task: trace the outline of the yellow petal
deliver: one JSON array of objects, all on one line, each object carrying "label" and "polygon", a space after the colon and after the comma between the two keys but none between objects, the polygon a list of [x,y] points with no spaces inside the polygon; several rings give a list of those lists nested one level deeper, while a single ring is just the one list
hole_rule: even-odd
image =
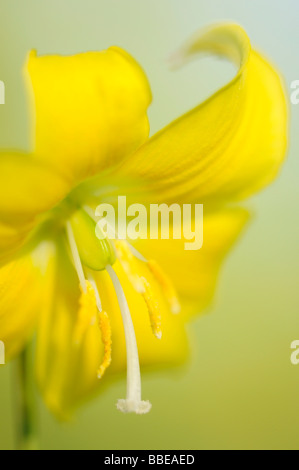
[{"label": "yellow petal", "polygon": [[203,246],[199,251],[185,250],[185,240],[139,240],[135,247],[148,259],[155,259],[172,281],[175,287],[183,309],[180,315],[186,321],[192,315],[200,313],[212,301],[220,268],[225,257],[239,237],[247,223],[249,218],[248,212],[240,208],[233,208],[210,213],[204,214],[203,225]]},{"label": "yellow petal", "polygon": [[149,128],[146,111],[151,99],[151,92],[146,78],[142,70],[132,57],[120,48],[112,47],[105,51],[80,54],[72,56],[37,56],[34,51],[29,55],[28,70],[33,91],[36,116],[36,151],[46,163],[52,165],[71,180],[81,180],[115,164],[138,148],[148,137]]},{"label": "yellow petal", "polygon": [[[95,273],[104,311],[108,314],[112,334],[112,360],[103,377],[98,379],[99,369],[106,355],[98,322],[92,323],[86,328],[79,344],[74,339],[78,319],[80,293],[77,276],[63,249],[59,248],[49,265],[47,290],[38,331],[37,354],[37,375],[40,388],[47,406],[59,417],[63,419],[71,417],[73,411],[78,405],[103,388],[116,373],[126,370],[126,354],[123,325],[117,299],[111,281],[106,272]],[[131,312],[136,332],[141,362],[142,366],[159,365],[169,365],[174,363],[183,362],[186,358],[187,344],[185,331],[181,319],[170,314],[161,297],[163,337],[159,341],[152,333],[150,319],[145,301],[132,287],[125,273],[117,262],[115,266],[125,292]],[[150,276],[145,264],[143,274]]]},{"label": "yellow petal", "polygon": [[21,245],[30,231],[34,226],[38,216],[58,203],[64,198],[70,188],[62,177],[35,160],[32,156],[20,153],[2,153],[0,156],[0,263],[3,256],[12,252]]},{"label": "yellow petal", "polygon": [[234,79],[209,99],[155,135],[144,145],[124,164],[119,167],[119,174],[143,179],[143,191],[146,197],[146,191],[155,191],[156,199],[164,201],[170,200],[195,199],[204,202],[211,200],[242,198],[258,190],[273,180],[285,156],[287,137],[287,110],[286,99],[280,76],[274,67],[251,47],[248,37],[239,25],[224,24],[210,28],[197,36],[179,52],[176,59],[179,64],[190,59],[194,55],[200,53],[211,53],[231,59],[240,68]]},{"label": "yellow petal", "polygon": [[0,213],[1,221],[4,221],[13,226],[18,226],[20,222],[31,220],[35,215],[39,214],[55,205],[63,199],[69,189],[65,181],[62,177],[46,167],[31,156],[26,154],[19,153],[15,154],[11,153],[2,153],[0,157]]},{"label": "yellow petal", "polygon": [[34,259],[28,255],[11,262],[0,269],[0,340],[4,342],[5,346],[6,360],[11,358],[21,351],[33,330],[36,325],[41,298],[41,287],[42,277],[38,266],[34,264]]},{"label": "yellow petal", "polygon": [[30,224],[24,225],[20,228],[16,227],[12,227],[0,222],[0,266],[1,266],[12,260],[17,250],[23,245],[27,238],[29,233],[33,228],[35,224]]}]

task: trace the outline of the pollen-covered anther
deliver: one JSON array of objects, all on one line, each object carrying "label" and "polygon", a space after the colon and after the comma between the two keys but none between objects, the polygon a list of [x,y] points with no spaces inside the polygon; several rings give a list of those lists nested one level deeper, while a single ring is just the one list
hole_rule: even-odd
[{"label": "pollen-covered anther", "polygon": [[106,370],[111,363],[112,343],[112,334],[110,321],[108,315],[104,310],[99,313],[99,326],[101,331],[103,346],[104,344],[104,354],[102,362],[98,370],[98,378],[102,378]]},{"label": "pollen-covered anther", "polygon": [[73,338],[75,343],[78,344],[81,342],[84,335],[89,326],[93,324],[96,320],[97,312],[97,308],[96,295],[93,287],[89,281],[86,281],[86,292],[80,285],[81,295],[79,301],[79,310],[78,315],[77,322],[75,326],[74,334]]},{"label": "pollen-covered anther", "polygon": [[129,247],[125,241],[115,240],[114,243],[118,257],[124,270],[126,273],[131,283],[137,292],[143,294],[145,291],[143,283],[138,273],[134,269],[136,262],[135,258],[132,253]]},{"label": "pollen-covered anther", "polygon": [[162,338],[162,325],[161,314],[158,302],[154,296],[150,284],[146,278],[142,277],[141,279],[143,283],[144,289],[143,297],[147,306],[149,314],[152,331],[157,338],[160,339]]},{"label": "pollen-covered anther", "polygon": [[181,311],[181,307],[178,299],[176,291],[170,279],[164,272],[157,262],[153,260],[148,260],[147,264],[151,272],[160,285],[164,295],[168,303],[173,314],[177,314]]}]

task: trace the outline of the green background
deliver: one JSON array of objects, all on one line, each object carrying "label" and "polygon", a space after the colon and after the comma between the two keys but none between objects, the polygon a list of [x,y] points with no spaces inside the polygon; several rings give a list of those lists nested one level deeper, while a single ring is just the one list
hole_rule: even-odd
[{"label": "green background", "polygon": [[[150,397],[153,404],[152,412],[145,416],[129,416],[118,413],[114,405],[117,399],[123,396],[125,385],[124,380],[114,384],[95,400],[82,408],[74,423],[61,425],[54,420],[40,402],[41,446],[45,449],[261,449],[298,449],[299,368],[290,363],[291,341],[299,339],[298,248],[299,233],[298,212],[298,150],[299,106],[290,106],[292,115],[291,143],[288,161],[276,183],[246,204],[257,214],[254,221],[223,266],[213,306],[208,313],[189,326],[193,350],[192,360],[182,370],[160,372],[144,376],[144,397]],[[181,43],[200,27],[222,19],[234,20],[245,27],[252,41],[278,65],[284,76],[289,95],[291,82],[299,78],[299,30],[298,25],[299,5],[297,0],[19,0],[0,0],[0,78],[6,84],[6,105],[0,107],[0,147],[28,147],[28,114],[21,74],[21,68],[28,50],[35,48],[41,53],[73,53],[89,50],[100,50],[115,44],[127,49],[143,66],[151,83],[154,99],[150,114],[152,133],[203,99],[233,75],[232,66],[207,58],[175,73],[168,70],[166,59]],[[13,448],[14,437],[12,364],[0,368],[0,449]]]}]

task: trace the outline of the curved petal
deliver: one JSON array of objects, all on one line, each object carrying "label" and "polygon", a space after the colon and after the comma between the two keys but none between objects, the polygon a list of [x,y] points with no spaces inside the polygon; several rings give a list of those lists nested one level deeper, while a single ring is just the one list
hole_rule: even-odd
[{"label": "curved petal", "polygon": [[84,53],[72,56],[37,56],[34,51],[29,55],[28,70],[33,91],[36,116],[36,130],[35,135],[36,151],[47,164],[55,167],[72,182],[80,181],[114,165],[137,149],[148,137],[149,127],[146,111],[151,99],[151,93],[145,74],[132,57],[120,48],[112,47],[105,51]]},{"label": "curved petal", "polygon": [[30,231],[35,225],[37,217],[45,211],[53,207],[65,197],[70,187],[63,178],[37,161],[30,155],[19,153],[0,153],[0,263],[4,256],[9,255],[15,251],[24,241]]},{"label": "curved petal", "polygon": [[[115,374],[126,369],[126,356],[123,326],[115,292],[107,272],[97,273],[97,283],[104,309],[107,313],[111,323],[112,333],[112,361],[103,378],[99,380],[96,376],[103,357],[103,347],[101,337],[101,333],[97,324],[90,325],[86,330],[79,345],[74,342],[74,333],[78,319],[79,297],[78,279],[72,266],[65,253],[64,248],[60,247],[49,265],[47,294],[44,299],[44,306],[38,330],[37,356],[37,378],[46,404],[57,416],[63,419],[69,418],[74,410],[79,404],[104,387]],[[163,315],[163,332],[164,338],[160,341],[155,338],[151,331],[150,321],[146,306],[141,296],[131,286],[126,275],[120,266],[116,264],[116,269],[126,295],[135,327],[141,363],[143,365],[170,365],[174,363],[182,362],[186,359],[187,343],[185,331],[181,319],[171,315],[161,299]]]},{"label": "curved petal", "polygon": [[[237,64],[239,71],[233,80],[204,103],[172,123],[153,137],[138,150],[132,157],[122,164],[118,170],[119,174],[143,179],[143,186],[139,189],[147,197],[166,202],[170,200],[198,200],[202,202],[243,198],[258,190],[273,180],[285,156],[287,139],[287,103],[280,77],[274,67],[258,53],[251,48],[249,40],[242,28],[236,25],[224,24],[208,29],[196,37],[179,52],[175,59],[180,63],[186,61],[198,53],[211,53],[228,58]],[[154,192],[154,196],[148,196],[147,192]]]},{"label": "curved petal", "polygon": [[33,330],[36,325],[41,299],[41,292],[42,278],[40,269],[34,262],[34,256],[28,255],[15,260],[0,268],[0,339],[5,345],[6,360],[10,359],[20,352],[26,343]]},{"label": "curved petal", "polygon": [[135,247],[148,259],[155,259],[174,284],[183,307],[182,316],[186,322],[193,315],[198,314],[207,307],[212,300],[221,266],[225,257],[236,242],[249,221],[249,215],[247,211],[241,208],[233,208],[204,214],[203,223],[203,247],[197,251],[185,250],[185,239],[179,240],[139,240]]}]

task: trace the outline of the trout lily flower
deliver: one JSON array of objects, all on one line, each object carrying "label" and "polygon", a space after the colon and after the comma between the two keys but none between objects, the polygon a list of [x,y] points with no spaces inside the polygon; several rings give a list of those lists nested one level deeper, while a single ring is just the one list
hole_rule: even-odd
[{"label": "trout lily flower", "polygon": [[[260,190],[275,178],[285,156],[287,141],[287,118],[286,99],[280,78],[274,67],[251,47],[249,39],[242,28],[233,24],[219,24],[198,34],[175,55],[174,60],[177,66],[202,53],[214,54],[232,61],[237,67],[237,73],[231,81],[210,98],[150,138],[147,109],[151,101],[151,91],[144,72],[129,54],[117,47],[65,57],[56,55],[40,56],[31,51],[25,69],[26,80],[32,112],[32,153],[3,151],[0,156],[0,338],[5,344],[7,357],[16,356],[23,348],[33,331],[37,330],[36,369],[38,384],[47,405],[57,416],[66,417],[84,400],[99,391],[112,375],[127,370],[127,396],[116,405],[123,412],[147,413],[152,405],[141,396],[140,367],[167,366],[184,362],[189,352],[185,323],[205,308],[212,298],[220,263],[249,220],[247,210],[232,204]],[[126,194],[128,198],[143,203],[204,203],[204,247],[198,251],[184,251],[184,240],[139,240],[133,245],[130,241],[95,237],[95,207],[103,201],[115,201],[116,194]]]}]

